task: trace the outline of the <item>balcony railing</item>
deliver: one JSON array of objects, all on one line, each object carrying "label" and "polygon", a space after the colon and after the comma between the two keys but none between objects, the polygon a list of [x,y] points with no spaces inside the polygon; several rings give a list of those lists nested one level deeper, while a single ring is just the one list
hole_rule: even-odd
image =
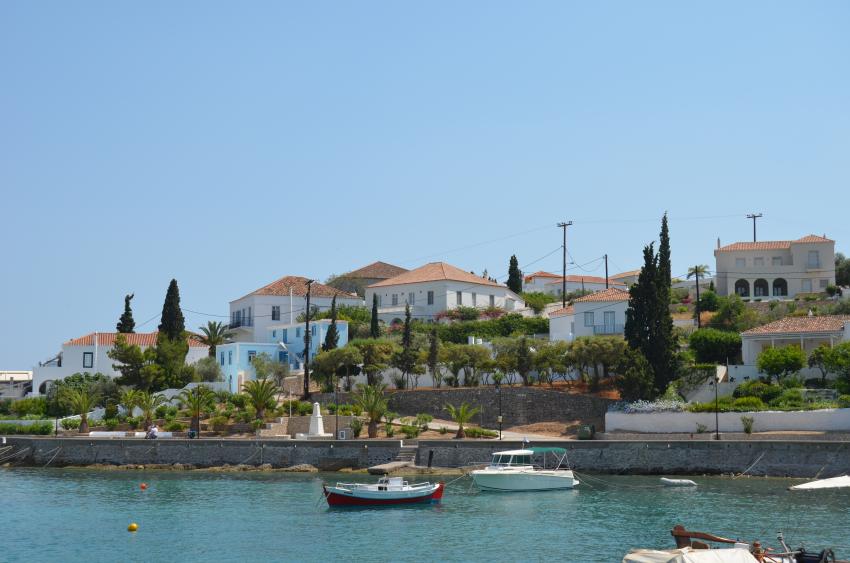
[{"label": "balcony railing", "polygon": [[253,317],[248,318],[237,318],[231,321],[228,328],[233,329],[243,327],[254,327]]},{"label": "balcony railing", "polygon": [[620,334],[624,333],[624,324],[604,324],[602,325],[593,325],[593,331],[594,335],[599,335]]}]

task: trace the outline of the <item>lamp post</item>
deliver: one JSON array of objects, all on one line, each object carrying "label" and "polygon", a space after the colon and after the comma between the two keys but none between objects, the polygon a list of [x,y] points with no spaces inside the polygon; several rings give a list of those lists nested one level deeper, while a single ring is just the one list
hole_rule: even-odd
[{"label": "lamp post", "polygon": [[335,440],[339,440],[339,411],[338,394],[337,396],[338,388],[338,379],[335,372],[333,376],[334,384],[334,404],[336,405],[335,412]]},{"label": "lamp post", "polygon": [[502,438],[502,420],[503,422],[502,413],[502,404],[501,387],[500,382],[496,382],[495,385],[497,391],[498,397],[499,413],[497,419],[499,427],[499,440],[503,439]]},{"label": "lamp post", "polygon": [[715,440],[720,440],[719,429],[719,420],[718,397],[718,390],[719,384],[717,380],[716,373],[712,377],[712,384],[714,385],[715,395]]}]

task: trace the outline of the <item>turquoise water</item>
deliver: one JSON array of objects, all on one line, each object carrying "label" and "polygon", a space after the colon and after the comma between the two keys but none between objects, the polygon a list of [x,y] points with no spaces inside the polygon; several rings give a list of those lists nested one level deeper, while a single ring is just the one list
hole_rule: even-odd
[{"label": "turquoise water", "polygon": [[[0,469],[0,505],[3,525],[0,531],[0,561],[534,561],[619,562],[629,547],[672,547],[669,529],[678,522],[692,529],[774,543],[775,532],[781,528],[794,544],[807,538],[811,547],[834,546],[838,555],[850,558],[850,492],[789,493],[785,487],[796,481],[756,478],[693,478],[701,485],[695,490],[660,488],[656,477],[599,476],[605,483],[591,481],[572,492],[503,494],[470,492],[467,478],[450,485],[441,504],[421,507],[370,509],[328,509],[320,497],[322,479],[372,480],[367,476],[343,476],[336,474],[234,474],[33,469]],[[135,535],[125,531],[131,521],[141,527]],[[141,481],[150,485],[146,492],[139,489]]]}]

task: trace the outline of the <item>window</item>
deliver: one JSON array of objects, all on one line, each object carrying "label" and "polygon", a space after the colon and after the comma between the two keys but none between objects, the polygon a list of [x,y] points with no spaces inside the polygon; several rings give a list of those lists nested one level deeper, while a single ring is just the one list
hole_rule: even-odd
[{"label": "window", "polygon": [[232,351],[228,351],[228,365],[232,365]]},{"label": "window", "polygon": [[272,333],[272,338],[275,339],[276,339],[276,330],[273,330]]},{"label": "window", "polygon": [[302,335],[302,328],[300,327],[296,327],[296,335],[295,333],[296,338],[300,338]]},{"label": "window", "polygon": [[93,368],[93,352],[84,352],[83,355],[83,368]]},{"label": "window", "polygon": [[754,258],[754,266],[758,267],[759,266],[764,266],[764,258],[762,257],[758,257]]},{"label": "window", "polygon": [[279,351],[278,354],[278,362],[283,364],[284,363],[288,363],[288,353],[285,351]]},{"label": "window", "polygon": [[220,365],[223,366],[225,365],[225,356],[224,352],[221,352],[220,355]]},{"label": "window", "polygon": [[397,306],[398,304],[398,295],[396,294],[392,294],[391,299],[392,297],[392,306]]},{"label": "window", "polygon": [[456,303],[458,306],[462,305],[462,293],[461,291],[457,291],[456,294]]},{"label": "window", "polygon": [[281,332],[282,340],[284,343],[288,343],[288,329],[283,329]]},{"label": "window", "polygon": [[744,258],[736,258],[735,263],[735,267],[738,268],[745,268],[746,266],[746,259]]},{"label": "window", "polygon": [[408,295],[408,304],[413,305],[415,304],[415,293],[413,292],[409,292]]},{"label": "window", "polygon": [[383,297],[382,295],[378,295],[378,306],[379,308],[382,307],[382,301],[383,303],[382,297]]},{"label": "window", "polygon": [[249,364],[253,364],[253,362],[255,359],[257,354],[255,350],[251,350],[249,351],[248,352],[248,360]]},{"label": "window", "polygon": [[822,279],[819,281],[819,285],[820,289],[826,289],[828,286],[828,282],[830,281],[826,279]]},{"label": "window", "polygon": [[812,281],[809,279],[803,279],[802,282],[802,292],[809,293],[812,291]]},{"label": "window", "polygon": [[570,334],[574,334],[575,332],[575,321],[571,322],[570,330]]},{"label": "window", "polygon": [[594,318],[594,312],[590,311],[592,312],[585,312],[584,315],[584,326],[586,327],[590,327],[594,326],[595,319]]},{"label": "window", "polygon": [[428,291],[427,294],[427,304],[430,305],[434,305],[434,291]]},{"label": "window", "polygon": [[613,332],[615,324],[615,311],[606,311],[603,313],[604,325],[608,331]]},{"label": "window", "polygon": [[819,251],[813,250],[808,252],[808,262],[807,264],[809,268],[820,268]]},{"label": "window", "polygon": [[781,256],[776,256],[772,257],[772,265],[775,266],[782,266],[783,264],[783,260]]},{"label": "window", "polygon": [[489,306],[491,307],[495,307],[495,296],[491,294],[489,297]]},{"label": "window", "polygon": [[280,319],[280,306],[272,306],[271,315],[271,320],[274,321],[279,321]]},{"label": "window", "polygon": [[312,336],[316,336],[317,332],[317,325],[314,324],[311,328],[311,334]]},{"label": "window", "polygon": [[477,306],[477,295],[474,291],[471,295],[472,302],[472,306],[475,307]]}]

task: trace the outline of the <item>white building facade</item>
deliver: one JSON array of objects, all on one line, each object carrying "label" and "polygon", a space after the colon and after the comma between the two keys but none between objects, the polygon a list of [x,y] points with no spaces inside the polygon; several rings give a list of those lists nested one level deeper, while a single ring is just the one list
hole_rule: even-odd
[{"label": "white building facade", "polygon": [[581,336],[623,335],[629,298],[629,292],[617,287],[601,291],[576,299],[571,306],[554,312],[550,314],[550,340],[572,341]]},{"label": "white building facade", "polygon": [[[756,366],[759,354],[763,351],[770,348],[780,348],[788,346],[798,346],[808,355],[819,346],[825,345],[831,347],[850,340],[850,316],[844,315],[826,315],[824,316],[788,317],[757,327],[741,333],[742,345],[742,357],[744,366]],[[806,372],[809,377],[813,374]]]},{"label": "white building facade", "polygon": [[[77,373],[101,373],[110,377],[118,377],[122,374],[113,368],[114,361],[107,356],[113,348],[118,332],[96,332],[63,343],[61,351],[53,358],[33,368],[32,387],[32,395],[45,394],[50,382],[63,379]],[[136,333],[124,334],[129,345],[138,345],[143,350],[156,344],[158,332]],[[188,339],[189,349],[186,359],[186,364],[192,364],[208,355],[208,347],[192,338]]]},{"label": "white building facade", "polygon": [[[230,328],[235,342],[265,342],[269,327],[283,323],[294,323],[300,314],[306,313],[307,278],[298,276],[285,276],[241,298],[230,302]],[[313,281],[310,291],[311,295],[310,306],[326,311],[330,308],[333,297],[337,298],[337,305],[364,306],[364,301],[359,297]]]},{"label": "white building facade", "polygon": [[452,265],[440,262],[434,262],[395,277],[369,286],[366,290],[366,303],[371,304],[374,295],[378,295],[378,309],[379,319],[389,324],[402,321],[405,315],[405,307],[409,304],[412,318],[432,322],[439,314],[461,306],[482,309],[494,307],[510,312],[525,307],[522,299],[505,286],[462,270]]},{"label": "white building facade", "polygon": [[722,296],[737,294],[743,299],[789,299],[800,293],[815,293],[824,292],[828,286],[835,284],[834,241],[824,237],[810,235],[794,241],[741,242],[719,247],[714,251],[716,260],[715,287],[718,294]]}]

